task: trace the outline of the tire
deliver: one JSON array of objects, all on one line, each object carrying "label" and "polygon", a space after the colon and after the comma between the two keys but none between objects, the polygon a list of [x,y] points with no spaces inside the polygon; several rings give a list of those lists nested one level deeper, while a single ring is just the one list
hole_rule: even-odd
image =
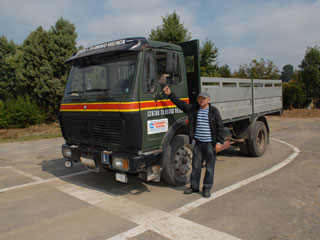
[{"label": "tire", "polygon": [[193,146],[189,142],[189,137],[185,135],[175,135],[171,141],[165,153],[165,159],[164,168],[162,172],[162,176],[165,181],[170,184],[176,186],[181,186],[185,185],[189,183],[192,169],[192,154]]},{"label": "tire", "polygon": [[245,139],[245,141],[239,144],[240,152],[244,155],[248,156],[251,155],[248,148],[248,140]]},{"label": "tire", "polygon": [[253,132],[251,138],[247,140],[248,148],[250,155],[254,157],[259,157],[263,155],[266,149],[267,144],[268,140],[268,133],[266,127],[264,123],[260,121],[256,121],[253,128]]}]

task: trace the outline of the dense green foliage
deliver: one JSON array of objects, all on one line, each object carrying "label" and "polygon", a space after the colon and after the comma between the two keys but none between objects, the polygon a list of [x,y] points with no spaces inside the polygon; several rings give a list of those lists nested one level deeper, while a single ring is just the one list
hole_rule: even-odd
[{"label": "dense green foliage", "polygon": [[231,70],[229,66],[226,64],[224,65],[219,67],[218,70],[218,71],[220,75],[220,77],[227,78],[231,78],[232,76]]},{"label": "dense green foliage", "polygon": [[206,40],[206,41],[202,43],[202,47],[200,49],[200,66],[201,76],[215,76],[215,74],[218,70],[217,62],[218,50],[215,46],[213,42],[210,40]]},{"label": "dense green foliage", "polygon": [[290,82],[288,81],[292,80],[294,73],[294,67],[290,64],[288,64],[284,66],[282,71],[281,73],[281,77],[280,77],[283,82]]},{"label": "dense green foliage", "polygon": [[262,57],[260,61],[253,59],[249,65],[245,64],[244,65],[240,65],[238,71],[235,71],[233,75],[237,78],[247,78],[252,79],[250,78],[257,79],[279,79],[280,77],[279,73],[279,69],[274,65],[272,61],[268,60],[267,63]]},{"label": "dense green foliage", "polygon": [[17,50],[17,46],[11,41],[8,41],[6,37],[1,35],[0,40],[0,68],[1,66],[0,75],[0,100],[5,100],[8,96],[14,92],[17,87],[16,84],[16,77],[14,69],[8,62],[8,58],[9,58],[15,54]]},{"label": "dense green foliage", "polygon": [[173,43],[177,43],[187,41],[191,39],[191,34],[187,31],[189,30],[182,25],[184,24],[180,22],[180,18],[175,11],[171,14],[168,14],[164,17],[162,17],[162,25],[158,26],[156,29],[152,29],[151,32],[149,36],[149,40],[159,41],[164,42]]},{"label": "dense green foliage", "polygon": [[[17,45],[12,42],[7,40],[3,35],[0,39],[0,99],[3,101],[2,112],[0,116],[1,127],[5,126],[9,127],[14,126],[19,127],[24,126],[20,123],[30,118],[27,116],[33,116],[31,112],[28,115],[26,111],[33,111],[37,114],[40,110],[38,109],[44,109],[50,119],[56,118],[59,110],[59,105],[62,97],[70,67],[64,63],[77,50],[76,45],[76,37],[75,26],[61,17],[50,30],[46,31],[41,26],[27,36],[22,45]],[[26,99],[30,107],[26,107],[23,113],[18,106],[22,106],[22,99]],[[37,121],[29,120],[25,124],[35,123]],[[14,109],[20,112],[15,115],[13,111]],[[20,116],[21,121],[17,120]]]},{"label": "dense green foliage", "polygon": [[45,31],[40,27],[29,35],[22,45],[23,54],[21,64],[21,68],[18,74],[22,86],[29,95],[35,98],[40,105],[43,106],[55,115],[57,115],[59,109],[59,105],[67,79],[69,68],[64,62],[67,59],[76,51],[76,35],[74,25],[60,18],[53,27],[49,31]]},{"label": "dense green foliage", "polygon": [[307,92],[307,98],[308,96],[312,100],[315,105],[315,106],[319,106],[320,100],[320,50],[318,46],[311,48],[307,48],[304,58],[301,63],[299,67],[301,68],[301,82],[305,85]]},{"label": "dense green foliage", "polygon": [[283,84],[283,105],[284,109],[301,108],[303,108],[307,106],[308,102],[307,103],[307,98],[304,86],[301,83],[292,81],[293,82],[288,82]]},{"label": "dense green foliage", "polygon": [[0,128],[22,128],[26,127],[30,125],[39,124],[44,122],[46,118],[44,111],[40,109],[35,101],[28,96],[19,96],[16,98],[10,97],[5,101],[0,104]]}]

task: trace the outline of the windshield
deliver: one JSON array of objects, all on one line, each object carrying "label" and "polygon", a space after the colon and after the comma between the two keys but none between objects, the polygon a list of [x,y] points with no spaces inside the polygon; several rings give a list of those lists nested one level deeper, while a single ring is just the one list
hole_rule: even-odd
[{"label": "windshield", "polygon": [[117,94],[126,94],[130,92],[133,80],[135,73],[137,54],[131,54],[129,55],[119,56],[111,58],[100,58],[88,59],[84,61],[79,65],[73,65],[70,72],[66,89],[66,94],[70,94],[83,93],[87,95],[100,94],[116,95]]}]

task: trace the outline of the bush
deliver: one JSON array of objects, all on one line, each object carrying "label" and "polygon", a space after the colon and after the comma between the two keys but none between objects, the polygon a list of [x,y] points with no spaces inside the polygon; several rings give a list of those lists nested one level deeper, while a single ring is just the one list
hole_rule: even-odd
[{"label": "bush", "polygon": [[304,87],[301,83],[297,82],[291,82],[287,83],[283,83],[283,105],[284,109],[295,108],[303,108],[307,106],[308,102],[306,91]]},{"label": "bush", "polygon": [[30,97],[26,96],[18,96],[16,99],[12,97],[8,99],[4,102],[0,103],[0,128],[23,128],[29,126],[29,125],[40,124],[44,122],[46,118],[46,113],[37,106],[36,102],[31,99]]}]

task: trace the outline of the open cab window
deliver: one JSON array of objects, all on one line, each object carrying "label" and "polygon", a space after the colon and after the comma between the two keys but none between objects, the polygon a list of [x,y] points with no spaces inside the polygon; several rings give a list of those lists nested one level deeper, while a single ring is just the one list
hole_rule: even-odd
[{"label": "open cab window", "polygon": [[145,54],[143,74],[142,84],[144,93],[154,93],[156,88],[156,84],[172,85],[176,85],[180,82],[179,69],[179,59],[177,54],[173,52],[158,51],[156,53],[152,51],[147,51]]}]

